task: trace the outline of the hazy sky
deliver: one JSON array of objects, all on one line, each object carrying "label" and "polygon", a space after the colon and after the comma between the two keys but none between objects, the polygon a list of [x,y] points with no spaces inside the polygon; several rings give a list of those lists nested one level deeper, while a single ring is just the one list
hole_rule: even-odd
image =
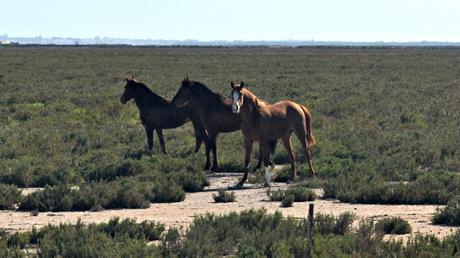
[{"label": "hazy sky", "polygon": [[162,1],[144,0],[119,1],[114,0],[0,0],[0,34],[6,33],[10,36],[34,36],[53,37],[51,36],[90,38],[97,36],[128,38],[220,40],[280,40],[293,39],[300,40],[387,41],[460,41],[460,1],[456,0],[283,0],[276,1],[268,0],[234,0],[230,1],[214,0],[166,0]]}]

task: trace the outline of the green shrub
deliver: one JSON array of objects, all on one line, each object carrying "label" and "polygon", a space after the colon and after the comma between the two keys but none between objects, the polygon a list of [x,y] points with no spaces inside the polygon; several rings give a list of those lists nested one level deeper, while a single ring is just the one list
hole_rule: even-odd
[{"label": "green shrub", "polygon": [[0,239],[0,257],[13,257],[18,258],[27,257],[25,253],[19,246],[15,246],[11,247],[7,246],[7,244],[5,240]]},{"label": "green shrub", "polygon": [[22,200],[23,196],[21,195],[21,191],[15,186],[14,185],[10,185],[0,184],[0,209],[14,209],[15,205],[19,204]]},{"label": "green shrub", "polygon": [[190,170],[188,171],[183,171],[176,173],[171,173],[169,176],[170,180],[172,180],[182,187],[185,192],[195,192],[202,191],[205,187],[209,185],[209,183],[207,179],[202,171],[198,171]]},{"label": "green shrub", "polygon": [[294,201],[297,202],[313,201],[316,199],[316,195],[313,191],[301,186],[290,186],[286,191],[285,195],[293,195],[294,197]]},{"label": "green shrub", "polygon": [[51,185],[66,184],[76,183],[78,181],[77,176],[73,171],[66,167],[59,167],[57,168],[45,173],[44,172],[40,173],[34,178],[34,182],[31,183],[32,186],[39,187],[43,187],[47,185]]},{"label": "green shrub", "polygon": [[87,227],[80,224],[75,225],[61,225],[57,227],[53,226],[49,226],[45,229],[42,237],[39,241],[39,256],[44,257],[133,257],[159,257],[160,255],[156,247],[145,244],[145,240],[141,240],[130,238],[126,235],[113,238],[107,234],[99,231],[93,227]]},{"label": "green shrub", "polygon": [[316,194],[312,191],[302,186],[290,186],[286,191],[280,189],[274,190],[276,191],[267,190],[267,194],[269,197],[271,201],[283,201],[287,195],[292,195],[294,198],[294,202],[299,202],[312,201],[316,199]]},{"label": "green shrub", "polygon": [[165,225],[149,221],[144,221],[139,224],[133,219],[127,219],[121,220],[117,217],[113,218],[106,223],[102,223],[97,225],[97,230],[104,233],[113,238],[121,238],[125,236],[128,238],[151,241],[159,240],[161,235],[165,229]]},{"label": "green shrub", "polygon": [[[375,228],[375,224],[372,220],[366,219],[359,222],[358,226],[354,235],[354,239],[357,256],[359,257],[371,255],[372,257],[377,256],[378,247],[382,243],[384,235],[383,233]],[[369,255],[363,255],[367,253]]]},{"label": "green shrub", "polygon": [[114,164],[109,160],[107,164],[93,163],[86,164],[86,166],[80,168],[82,172],[84,178],[87,182],[104,180],[109,181],[115,180],[116,178],[123,177],[133,176],[145,173],[144,169],[139,161],[131,160],[117,160]]},{"label": "green shrub", "polygon": [[178,186],[174,184],[165,185],[167,184],[156,183],[153,189],[154,199],[153,197],[153,202],[165,203],[168,202],[179,202],[184,200],[185,198],[185,193],[183,189],[179,186]]},{"label": "green shrub", "polygon": [[275,190],[273,191],[270,189],[267,190],[267,195],[268,195],[271,201],[282,201],[284,199],[285,195],[285,191],[280,189]]},{"label": "green shrub", "polygon": [[53,186],[47,187],[43,190],[37,191],[30,194],[25,197],[23,201],[19,206],[19,210],[27,210],[50,211],[70,211],[73,206],[73,199],[77,192],[78,191],[74,190],[69,186],[64,185],[62,186]]},{"label": "green shrub", "polygon": [[146,208],[150,206],[150,202],[176,202],[183,201],[185,197],[185,192],[178,186],[173,183],[169,184],[160,182],[154,183],[147,181],[143,181],[136,178],[127,177],[109,182],[100,182],[83,185],[78,189],[73,189],[67,185],[45,187],[44,190],[35,192],[25,197],[18,209],[32,211],[36,210],[41,211],[78,211],[87,210],[98,211],[103,209],[126,208]]},{"label": "green shrub", "polygon": [[220,203],[233,202],[235,201],[235,196],[234,192],[228,192],[224,189],[220,189],[219,188],[217,196],[216,194],[211,195],[216,203]]},{"label": "green shrub", "polygon": [[386,182],[379,176],[370,174],[366,175],[340,176],[335,179],[330,179],[326,181],[324,188],[324,198],[338,198],[341,202],[362,203],[397,204],[445,204],[452,197],[460,193],[457,188],[460,183],[460,177],[452,175],[446,176],[442,174],[428,174],[419,176],[416,180],[406,183],[392,183]]},{"label": "green shrub", "polygon": [[434,215],[433,216],[432,220],[433,224],[442,225],[459,226],[460,224],[460,198],[457,197],[449,201],[446,207],[438,209]]},{"label": "green shrub", "polygon": [[411,227],[409,223],[405,220],[401,218],[397,217],[394,217],[390,218],[385,218],[377,222],[376,227],[378,229],[382,231],[386,234],[407,234],[411,232]]},{"label": "green shrub", "polygon": [[30,242],[30,235],[27,233],[20,233],[16,232],[8,237],[7,244],[10,247],[18,247],[22,249]]},{"label": "green shrub", "polygon": [[350,233],[352,224],[355,219],[355,214],[348,212],[346,212],[341,214],[337,217],[327,214],[322,214],[320,213],[316,215],[314,222],[315,232],[324,235],[331,234],[340,235],[344,235]]},{"label": "green shrub", "polygon": [[281,207],[292,207],[293,203],[295,199],[295,196],[291,194],[286,194],[283,199],[281,203]]}]

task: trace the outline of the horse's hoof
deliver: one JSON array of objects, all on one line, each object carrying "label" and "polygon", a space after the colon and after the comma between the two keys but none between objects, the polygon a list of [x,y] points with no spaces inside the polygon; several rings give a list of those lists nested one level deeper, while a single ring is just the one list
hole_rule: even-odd
[{"label": "horse's hoof", "polygon": [[271,187],[271,184],[266,182],[264,183],[264,187]]}]

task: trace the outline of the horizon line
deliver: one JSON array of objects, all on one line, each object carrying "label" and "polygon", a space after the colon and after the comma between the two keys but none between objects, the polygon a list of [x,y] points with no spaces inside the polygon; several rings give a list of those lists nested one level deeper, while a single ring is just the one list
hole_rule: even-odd
[{"label": "horizon line", "polygon": [[47,40],[59,39],[78,40],[91,40],[95,41],[112,40],[137,41],[165,41],[188,42],[196,42],[200,43],[209,42],[321,42],[344,43],[414,43],[441,43],[460,44],[460,41],[438,40],[431,40],[427,39],[421,40],[387,40],[383,39],[379,40],[350,40],[328,39],[313,39],[315,38],[307,39],[195,39],[191,38],[187,39],[176,39],[154,38],[129,38],[119,37],[103,36],[85,37],[63,36],[46,36],[44,37],[40,35],[32,36],[11,36],[6,33],[2,33],[4,34],[0,34],[0,38],[5,39],[24,39]]}]

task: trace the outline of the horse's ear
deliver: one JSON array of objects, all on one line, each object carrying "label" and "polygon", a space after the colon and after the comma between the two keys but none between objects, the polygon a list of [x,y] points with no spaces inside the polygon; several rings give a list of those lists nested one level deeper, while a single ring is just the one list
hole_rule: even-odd
[{"label": "horse's ear", "polygon": [[234,88],[235,87],[233,81],[231,81],[231,87]]},{"label": "horse's ear", "polygon": [[245,85],[243,81],[240,82],[240,86],[242,89]]}]

